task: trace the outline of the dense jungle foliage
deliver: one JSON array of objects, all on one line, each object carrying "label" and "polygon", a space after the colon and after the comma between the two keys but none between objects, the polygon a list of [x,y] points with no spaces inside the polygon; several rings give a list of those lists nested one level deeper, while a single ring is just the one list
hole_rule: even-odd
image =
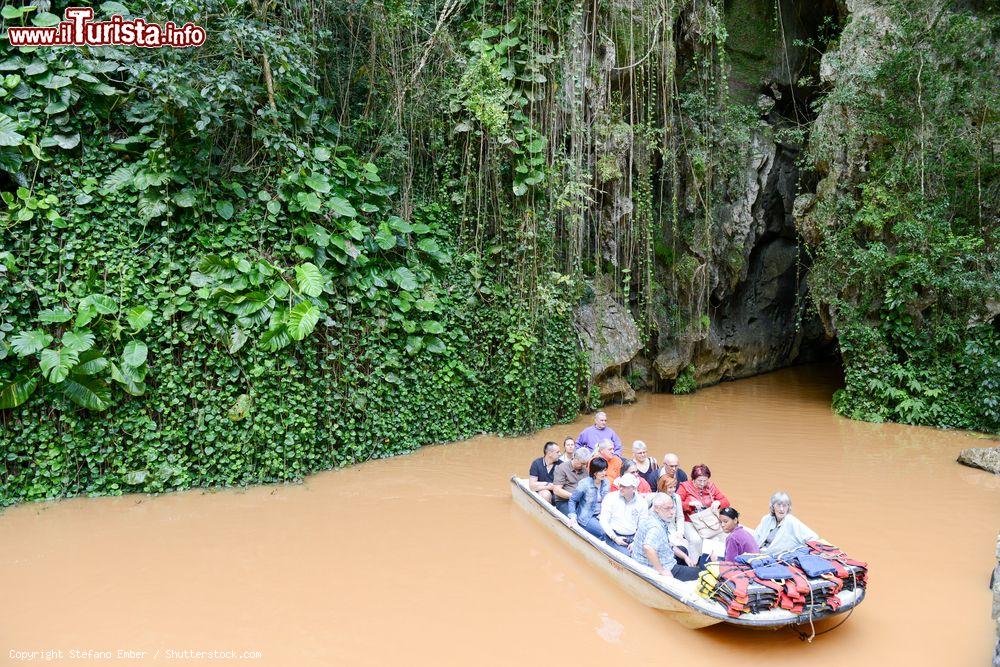
[{"label": "dense jungle foliage", "polygon": [[[344,128],[353,107],[374,91],[338,89],[347,40],[334,38],[330,26],[345,31],[352,15],[313,16],[245,3],[167,3],[136,9],[136,16],[190,18],[207,27],[213,38],[199,51],[96,49],[22,49],[1,61],[0,161],[6,174],[0,295],[3,429],[0,433],[0,497],[6,502],[94,492],[155,491],[210,484],[243,484],[300,478],[307,473],[485,432],[517,433],[576,417],[581,360],[560,276],[546,276],[529,305],[515,285],[496,279],[495,258],[461,237],[461,217],[432,193],[400,209],[398,188],[378,165],[398,166],[398,155],[384,156],[358,136],[375,128]],[[118,3],[107,3],[102,13],[123,11]]]},{"label": "dense jungle foliage", "polygon": [[[759,75],[745,53],[782,37],[770,2],[655,1],[626,5],[531,1],[309,3],[230,0],[101,3],[96,13],[195,22],[208,30],[208,41],[198,49],[74,48],[6,49],[0,70],[0,504],[67,495],[150,491],[299,479],[307,473],[485,432],[520,433],[572,418],[594,392],[572,323],[573,306],[594,296],[589,286],[607,280],[633,312],[648,342],[661,319],[677,337],[703,337],[711,325],[709,264],[720,262],[730,283],[740,274],[743,255],[718,257],[718,206],[739,187],[754,133],[772,133],[747,98],[729,97],[728,72]],[[996,290],[996,91],[981,63],[995,61],[995,25],[965,12],[948,12],[930,34],[912,17],[907,42],[864,80],[839,83],[827,94],[856,110],[859,134],[881,137],[862,181],[817,206],[825,221],[816,245],[815,300],[834,309],[848,384],[835,405],[852,417],[998,430],[1000,356],[995,323],[969,324]],[[51,25],[66,6],[41,0],[3,8],[4,25]],[[767,17],[752,37],[736,33],[747,5]],[[837,147],[817,139],[809,152],[820,166]],[[694,368],[680,373],[674,391],[695,389]],[[980,50],[962,50],[949,36],[976,40]]]},{"label": "dense jungle foliage", "polygon": [[[1000,432],[1000,235],[998,229],[1000,182],[997,160],[1000,56],[996,44],[1000,23],[996,12],[953,11],[949,3],[886,2],[881,9],[894,28],[880,39],[875,25],[863,25],[858,32],[870,41],[861,43],[878,54],[871,65],[840,79],[822,103],[851,121],[837,127],[820,123],[811,138],[810,157],[822,168],[833,171],[819,186],[820,200],[814,222],[821,230],[811,279],[814,299],[828,305],[836,327],[846,374],[846,386],[834,398],[835,409],[849,417],[873,421],[893,421]],[[839,160],[841,169],[828,167]]]}]

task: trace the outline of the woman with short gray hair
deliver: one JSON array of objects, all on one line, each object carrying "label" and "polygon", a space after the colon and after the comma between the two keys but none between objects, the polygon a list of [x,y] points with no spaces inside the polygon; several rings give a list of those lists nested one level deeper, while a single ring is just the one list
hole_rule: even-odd
[{"label": "woman with short gray hair", "polygon": [[651,490],[655,490],[660,473],[659,466],[655,458],[648,455],[648,449],[646,444],[640,440],[635,440],[632,445],[633,460],[635,467],[633,473],[642,477],[647,483]]},{"label": "woman with short gray hair", "polygon": [[771,496],[769,513],[763,517],[754,534],[761,552],[771,554],[777,554],[803,545],[808,541],[818,539],[818,534],[791,513],[791,500],[787,492],[779,491]]}]

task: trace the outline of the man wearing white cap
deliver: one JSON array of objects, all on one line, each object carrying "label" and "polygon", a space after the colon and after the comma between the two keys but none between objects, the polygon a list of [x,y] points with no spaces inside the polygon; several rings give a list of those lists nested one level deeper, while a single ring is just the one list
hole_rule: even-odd
[{"label": "man wearing white cap", "polygon": [[617,483],[619,490],[609,493],[603,501],[599,517],[599,521],[605,533],[605,541],[611,546],[624,554],[629,555],[628,547],[637,529],[640,520],[648,510],[647,503],[636,491],[639,481],[633,473],[627,473],[618,478]]}]

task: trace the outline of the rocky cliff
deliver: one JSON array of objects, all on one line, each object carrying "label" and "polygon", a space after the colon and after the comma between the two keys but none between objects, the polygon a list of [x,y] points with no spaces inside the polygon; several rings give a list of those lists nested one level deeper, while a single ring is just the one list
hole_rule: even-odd
[{"label": "rocky cliff", "polygon": [[[591,374],[604,400],[631,399],[634,388],[672,389],[680,376],[698,386],[751,375],[831,355],[833,339],[809,301],[809,259],[802,251],[793,209],[802,186],[798,161],[807,135],[800,128],[812,119],[811,106],[820,61],[815,46],[823,31],[842,20],[844,9],[831,2],[806,3],[741,0],[727,4],[724,14],[706,16],[690,6],[673,16],[662,68],[673,74],[700,61],[699,49],[715,20],[729,29],[728,60],[717,67],[727,106],[740,111],[738,119],[720,116],[712,121],[725,127],[734,145],[710,144],[726,161],[714,174],[714,188],[707,188],[708,175],[666,164],[652,170],[677,191],[673,200],[653,201],[662,210],[674,205],[675,224],[656,230],[653,292],[646,304],[638,294],[622,295],[610,280],[594,284],[595,299],[578,308],[577,321],[583,347],[591,352]],[[593,61],[591,68],[602,81],[588,98],[590,113],[620,130],[596,152],[612,156],[614,165],[641,163],[649,159],[627,122],[621,107],[615,108],[614,43],[611,39],[600,49],[580,48],[572,62]],[[603,229],[614,229],[641,207],[633,183],[614,172],[604,178]],[[684,118],[666,131],[679,160],[697,163],[705,157],[687,142],[702,129]],[[595,239],[612,270],[621,257],[615,234],[608,233]],[[697,96],[660,91],[657,104],[690,103]],[[598,341],[593,332],[599,329],[606,333]]]}]

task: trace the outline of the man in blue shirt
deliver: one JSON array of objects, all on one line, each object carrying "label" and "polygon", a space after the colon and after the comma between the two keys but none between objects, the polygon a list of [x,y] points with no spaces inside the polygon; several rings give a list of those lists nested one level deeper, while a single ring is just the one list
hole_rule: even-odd
[{"label": "man in blue shirt", "polygon": [[576,447],[586,447],[592,451],[598,451],[597,446],[602,440],[610,439],[614,444],[614,453],[621,458],[622,450],[622,444],[620,439],[613,429],[607,426],[607,416],[605,412],[600,411],[595,414],[594,425],[583,430],[578,437],[576,443]]},{"label": "man in blue shirt", "polygon": [[676,541],[679,537],[671,535],[670,531],[676,510],[673,500],[667,494],[657,493],[652,499],[651,512],[647,513],[641,522],[631,546],[631,552],[634,559],[641,564],[651,567],[660,575],[670,579],[675,578],[681,581],[693,581],[697,579],[699,570],[684,548],[676,546],[671,537]]}]

